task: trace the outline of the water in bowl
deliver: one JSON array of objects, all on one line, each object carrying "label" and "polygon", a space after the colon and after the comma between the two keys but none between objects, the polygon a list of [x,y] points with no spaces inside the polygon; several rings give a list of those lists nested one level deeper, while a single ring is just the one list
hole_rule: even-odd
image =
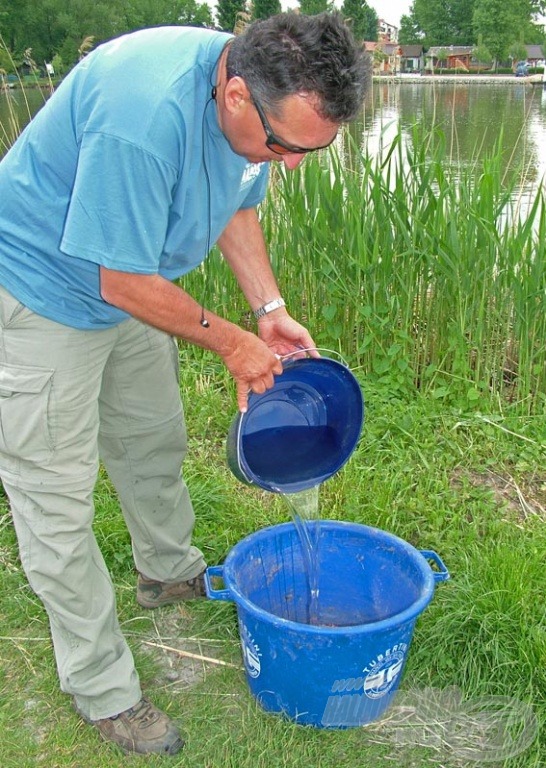
[{"label": "water in bowl", "polygon": [[[339,436],[337,431],[328,425],[311,426],[305,425],[292,427],[274,427],[256,431],[243,437],[244,451],[251,472],[265,483],[284,486],[311,478],[316,478],[318,482],[332,473],[332,458],[340,454]],[[299,510],[300,505],[307,506],[308,502],[295,499],[294,503]],[[279,477],[279,467],[282,467],[282,477]],[[290,503],[292,510],[294,505]]]}]

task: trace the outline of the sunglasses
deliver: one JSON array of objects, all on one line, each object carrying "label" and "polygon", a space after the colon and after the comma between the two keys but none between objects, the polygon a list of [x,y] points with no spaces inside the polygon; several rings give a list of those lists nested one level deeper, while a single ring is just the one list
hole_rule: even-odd
[{"label": "sunglasses", "polygon": [[261,105],[251,94],[252,101],[260,118],[266,137],[265,143],[268,149],[279,155],[290,154],[304,154],[326,148],[331,145],[336,138],[337,134],[333,137],[331,141],[324,145],[318,147],[308,148],[300,147],[293,145],[287,143],[276,135],[271,127],[263,109]]}]

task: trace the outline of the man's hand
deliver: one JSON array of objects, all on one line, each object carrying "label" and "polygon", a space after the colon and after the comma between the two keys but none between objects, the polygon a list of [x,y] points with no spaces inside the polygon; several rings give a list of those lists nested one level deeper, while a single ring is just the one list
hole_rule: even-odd
[{"label": "man's hand", "polygon": [[242,332],[238,339],[238,344],[232,351],[222,355],[225,364],[235,380],[237,389],[237,400],[239,411],[246,412],[248,405],[248,392],[251,391],[257,394],[261,394],[274,385],[274,375],[280,375],[283,369],[279,358],[254,334],[247,332]]},{"label": "man's hand", "polygon": [[159,275],[138,275],[114,271],[101,267],[101,292],[104,299],[141,320],[168,333],[215,352],[222,358],[236,382],[238,407],[244,412],[248,405],[248,390],[261,394],[274,383],[273,375],[282,373],[282,365],[273,351],[257,336],[206,310],[207,328],[201,324],[202,308],[195,300],[181,289]]},{"label": "man's hand", "polygon": [[299,356],[304,357],[306,353],[315,358],[320,357],[313,340],[306,328],[292,318],[285,309],[278,309],[258,320],[258,336],[266,343],[268,347],[281,357],[290,354],[295,358]]}]

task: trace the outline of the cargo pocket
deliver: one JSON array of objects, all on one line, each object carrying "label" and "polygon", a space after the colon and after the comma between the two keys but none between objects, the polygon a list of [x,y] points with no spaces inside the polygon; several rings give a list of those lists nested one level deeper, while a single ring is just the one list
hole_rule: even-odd
[{"label": "cargo pocket", "polygon": [[0,468],[12,472],[18,472],[21,462],[28,462],[46,465],[52,457],[54,445],[50,417],[50,406],[53,370],[49,369],[1,364],[0,369]]}]

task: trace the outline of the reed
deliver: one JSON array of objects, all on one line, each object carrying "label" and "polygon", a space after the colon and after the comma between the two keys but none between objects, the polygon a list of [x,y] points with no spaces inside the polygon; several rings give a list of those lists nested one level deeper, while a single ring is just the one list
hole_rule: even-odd
[{"label": "reed", "polygon": [[[0,33],[0,60],[7,61],[11,70],[16,73],[16,89],[12,90],[13,83],[9,82],[7,71],[0,66],[0,98],[5,102],[5,108],[2,112],[2,119],[0,119],[0,160],[17,139],[27,122],[31,120],[35,111],[31,106],[27,97],[26,88],[27,84],[19,74],[17,67],[10,50]],[[38,69],[31,57],[31,48],[25,52],[27,62],[31,63],[33,73],[30,77],[33,87],[40,87],[45,102],[54,89],[50,76],[47,76],[47,88],[42,91],[38,74]],[[24,115],[23,123],[20,118],[21,111]]]},{"label": "reed", "polygon": [[524,213],[515,198],[515,183],[502,180],[500,145],[478,164],[468,168],[454,166],[446,156],[442,132],[424,133],[416,127],[411,141],[404,146],[399,133],[384,155],[368,156],[347,132],[336,149],[309,158],[294,174],[278,173],[262,217],[287,303],[306,319],[319,345],[341,348],[352,364],[384,380],[393,389],[419,388],[438,398],[462,398],[468,404],[501,398],[504,404],[529,412],[543,408],[546,394],[545,205],[542,191]]}]

